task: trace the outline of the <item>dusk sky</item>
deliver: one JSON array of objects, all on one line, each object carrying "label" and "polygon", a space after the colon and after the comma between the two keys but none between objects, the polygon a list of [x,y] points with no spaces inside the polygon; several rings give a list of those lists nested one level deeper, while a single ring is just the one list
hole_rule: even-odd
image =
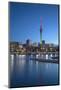
[{"label": "dusk sky", "polygon": [[14,3],[10,2],[12,3],[9,3],[9,10],[10,8],[9,13],[9,26],[10,32],[9,30],[10,36],[10,41],[16,41],[25,43],[27,39],[33,40],[31,41],[34,42],[40,42],[40,26],[41,20],[40,20],[42,17],[42,29],[43,27],[42,34],[42,39],[45,40],[46,43],[51,43],[58,44],[58,5],[54,5],[40,4],[31,4],[21,3],[17,3],[13,2]]}]

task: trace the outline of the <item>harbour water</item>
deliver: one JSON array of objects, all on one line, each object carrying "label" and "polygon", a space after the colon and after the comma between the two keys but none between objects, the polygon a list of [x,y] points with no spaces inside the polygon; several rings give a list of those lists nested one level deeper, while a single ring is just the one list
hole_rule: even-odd
[{"label": "harbour water", "polygon": [[42,86],[47,85],[58,85],[59,83],[58,76],[59,78],[59,69],[58,71],[59,66],[58,65],[60,64],[54,63],[49,63],[41,62],[34,60],[30,59],[31,56],[21,55],[14,55],[16,56],[12,55],[10,57],[10,87],[17,87],[32,86],[37,86],[40,85],[40,86],[44,85]]}]

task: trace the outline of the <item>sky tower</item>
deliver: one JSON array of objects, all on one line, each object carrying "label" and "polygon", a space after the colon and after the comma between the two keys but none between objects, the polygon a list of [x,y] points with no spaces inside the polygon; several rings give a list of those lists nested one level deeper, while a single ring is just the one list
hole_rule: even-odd
[{"label": "sky tower", "polygon": [[40,25],[40,43],[42,46],[42,17],[40,21],[41,22]]}]

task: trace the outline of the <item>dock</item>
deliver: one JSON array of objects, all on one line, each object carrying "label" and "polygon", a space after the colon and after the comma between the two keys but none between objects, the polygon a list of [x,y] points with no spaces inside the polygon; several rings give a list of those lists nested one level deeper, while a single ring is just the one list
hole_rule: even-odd
[{"label": "dock", "polygon": [[40,62],[49,63],[54,63],[59,64],[59,60],[58,60],[46,59],[34,58],[30,58],[31,60],[35,60]]}]

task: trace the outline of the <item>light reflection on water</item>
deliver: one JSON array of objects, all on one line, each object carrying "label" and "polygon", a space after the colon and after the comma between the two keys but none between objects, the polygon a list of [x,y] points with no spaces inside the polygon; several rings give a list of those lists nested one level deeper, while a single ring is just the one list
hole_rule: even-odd
[{"label": "light reflection on water", "polygon": [[30,58],[30,56],[21,55],[17,56],[15,56],[11,55],[11,68],[10,66],[11,72],[10,70],[11,74],[11,87],[27,86],[38,85],[47,85],[54,84],[58,84],[58,64],[50,63],[45,63],[33,60],[30,60],[29,56]]}]

